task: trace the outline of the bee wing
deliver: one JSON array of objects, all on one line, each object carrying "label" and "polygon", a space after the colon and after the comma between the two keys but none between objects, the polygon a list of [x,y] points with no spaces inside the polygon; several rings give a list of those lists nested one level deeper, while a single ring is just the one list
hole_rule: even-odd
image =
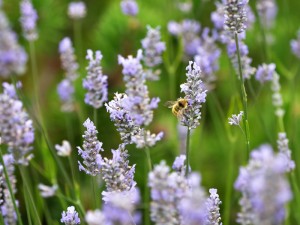
[{"label": "bee wing", "polygon": [[165,106],[169,108],[172,108],[175,103],[176,105],[176,101],[168,101],[164,103]]}]

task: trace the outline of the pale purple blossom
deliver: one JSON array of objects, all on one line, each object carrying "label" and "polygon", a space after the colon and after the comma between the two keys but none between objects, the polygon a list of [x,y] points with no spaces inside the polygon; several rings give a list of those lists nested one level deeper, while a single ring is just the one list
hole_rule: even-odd
[{"label": "pale purple blossom", "polygon": [[300,29],[297,34],[297,39],[293,40],[291,40],[290,44],[292,52],[292,53],[300,59]]},{"label": "pale purple blossom", "polygon": [[20,75],[24,73],[26,69],[26,64],[28,59],[27,55],[25,51],[18,43],[17,36],[11,28],[4,12],[0,8],[0,77],[4,78],[8,78],[15,74]]},{"label": "pale purple blossom", "polygon": [[58,155],[63,157],[70,156],[71,152],[72,151],[71,146],[69,142],[65,140],[63,140],[62,143],[62,145],[61,145],[56,144],[55,147],[56,151],[57,149],[57,153]]},{"label": "pale purple blossom", "polygon": [[108,225],[105,215],[101,210],[97,209],[93,211],[87,211],[86,216],[85,214],[85,219],[88,225]]},{"label": "pale purple blossom", "polygon": [[94,176],[98,175],[100,172],[101,168],[102,158],[100,154],[100,151],[104,151],[102,148],[102,143],[98,140],[97,135],[98,132],[93,122],[88,118],[83,124],[86,129],[83,136],[84,140],[83,145],[83,150],[81,147],[77,147],[78,151],[78,154],[82,157],[83,161],[83,165],[80,161],[78,161],[79,165],[79,170],[84,172],[89,175]]},{"label": "pale purple blossom", "polygon": [[65,224],[66,225],[71,225],[80,224],[80,219],[78,215],[77,211],[76,211],[74,206],[69,206],[67,209],[67,211],[63,211],[62,213],[62,217],[60,221],[60,222]]},{"label": "pale purple blossom", "polygon": [[61,106],[61,110],[64,112],[70,112],[74,110],[74,95],[73,97],[75,90],[72,81],[66,78],[65,78],[58,84],[57,88],[57,92],[59,96],[62,103]]},{"label": "pale purple blossom", "polygon": [[176,171],[181,172],[185,171],[185,165],[186,155],[181,155],[177,157],[176,157],[174,162],[172,166],[172,169]]},{"label": "pale purple blossom", "polygon": [[210,196],[206,201],[207,218],[206,225],[222,225],[222,223],[220,223],[221,219],[220,214],[220,204],[222,203],[219,198],[219,196],[217,193],[217,189],[212,188],[210,189],[209,190]]},{"label": "pale purple blossom", "polygon": [[226,3],[224,11],[225,11],[225,18],[224,25],[226,30],[230,30],[230,31],[238,33],[242,33],[246,28],[245,22],[247,21],[247,17],[246,6],[248,4],[248,0],[227,0]]},{"label": "pale purple blossom", "polygon": [[84,2],[80,1],[78,2],[70,2],[68,8],[68,16],[72,19],[81,19],[85,17],[86,15],[86,7]]},{"label": "pale purple blossom", "polygon": [[277,146],[279,151],[279,155],[282,156],[285,161],[286,166],[286,172],[289,172],[295,169],[295,163],[292,159],[291,155],[292,153],[290,149],[289,148],[288,143],[289,141],[287,137],[285,132],[280,132],[279,134],[278,132]]},{"label": "pale purple blossom", "polygon": [[54,196],[55,196],[56,192],[58,188],[58,186],[56,184],[52,186],[48,186],[43,184],[39,184],[38,186],[39,192],[40,190],[40,195],[44,198],[48,198]]},{"label": "pale purple blossom", "polygon": [[228,117],[229,122],[227,122],[231,125],[240,126],[240,123],[243,117],[244,113],[243,111],[240,111],[240,113],[236,115],[237,114],[233,114],[229,119]]},{"label": "pale purple blossom", "polygon": [[122,11],[124,15],[136,16],[139,10],[137,2],[134,0],[122,0],[120,4],[121,6]]},{"label": "pale purple blossom", "polygon": [[85,103],[91,105],[96,109],[101,107],[108,98],[108,89],[107,76],[103,74],[101,64],[102,55],[100,51],[96,51],[95,54],[95,58],[92,50],[87,50],[87,54],[86,59],[87,59],[89,60],[89,64],[87,68],[87,73],[88,73],[87,77],[83,80],[83,87],[88,91],[85,96]]},{"label": "pale purple blossom", "polygon": [[275,115],[278,117],[283,117],[284,113],[285,115],[285,111],[283,108],[283,101],[282,96],[280,90],[281,90],[281,86],[279,80],[280,79],[279,75],[275,72],[273,75],[273,77],[271,85],[271,89],[273,93],[272,94],[272,103],[275,108]]},{"label": "pale purple blossom", "polygon": [[31,1],[29,0],[22,0],[20,4],[21,17],[20,20],[22,26],[23,32],[24,37],[29,41],[35,41],[38,37],[38,35],[36,29],[36,22],[38,18],[37,12],[36,11],[33,6]]},{"label": "pale purple blossom", "polygon": [[275,0],[259,0],[256,2],[256,6],[260,20],[261,24],[266,28],[268,29],[272,28],[273,25],[275,21],[278,9]]},{"label": "pale purple blossom", "polygon": [[194,129],[198,126],[200,125],[201,113],[200,108],[201,110],[202,105],[206,100],[206,94],[207,90],[205,90],[204,91],[202,82],[200,78],[201,76],[201,71],[199,66],[194,62],[190,61],[189,64],[186,69],[187,71],[186,75],[187,79],[186,83],[180,85],[181,90],[185,95],[184,99],[185,98],[188,102],[188,107],[184,110],[183,115],[181,119],[181,124],[188,127],[188,129]]},{"label": "pale purple blossom", "polygon": [[269,64],[265,64],[259,65],[255,75],[256,80],[257,80],[261,83],[265,83],[267,81],[271,81],[273,78],[275,71],[276,67],[277,66],[273,63]]}]

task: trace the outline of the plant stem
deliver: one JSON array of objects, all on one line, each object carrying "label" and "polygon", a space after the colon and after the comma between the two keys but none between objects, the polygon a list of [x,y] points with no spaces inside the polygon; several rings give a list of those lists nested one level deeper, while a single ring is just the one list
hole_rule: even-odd
[{"label": "plant stem", "polygon": [[93,110],[93,118],[95,126],[97,127],[97,110],[95,107]]},{"label": "plant stem", "polygon": [[152,165],[151,160],[150,151],[149,147],[146,147],[145,150],[146,157],[147,163],[145,164],[146,166],[145,170],[146,172],[145,180],[146,180],[145,184],[144,193],[144,205],[145,209],[144,214],[144,225],[150,225],[150,216],[149,212],[150,198],[150,191],[148,185],[148,174],[151,170],[152,172]]},{"label": "plant stem", "polygon": [[1,138],[0,141],[0,158],[4,173],[6,181],[9,191],[11,199],[13,202],[14,209],[17,215],[17,220],[19,225],[23,225],[21,218],[21,216],[18,208],[16,204],[16,202],[12,188],[9,177],[7,172],[6,167],[4,163],[2,151],[1,146],[2,142],[1,144]]},{"label": "plant stem", "polygon": [[246,159],[248,159],[250,151],[250,136],[248,118],[247,100],[247,96],[244,84],[244,78],[242,72],[242,67],[240,53],[238,38],[238,35],[235,31],[235,41],[237,53],[238,62],[239,70],[239,74],[240,90],[240,94],[242,99],[244,115],[243,118],[243,123],[245,132],[246,142],[247,152]]},{"label": "plant stem", "polygon": [[80,65],[82,65],[82,60],[83,62],[82,55],[82,44],[81,27],[81,21],[79,20],[75,20],[73,23],[74,28],[74,32],[75,46],[77,49],[77,53]]},{"label": "plant stem", "polygon": [[188,177],[189,171],[189,155],[190,139],[190,129],[191,128],[187,127],[187,131],[186,146],[186,167],[185,176]]}]

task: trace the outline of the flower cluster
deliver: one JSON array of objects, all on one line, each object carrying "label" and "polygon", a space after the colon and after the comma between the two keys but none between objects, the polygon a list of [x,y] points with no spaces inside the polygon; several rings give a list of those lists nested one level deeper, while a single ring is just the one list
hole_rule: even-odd
[{"label": "flower cluster", "polygon": [[135,0],[122,0],[120,4],[121,6],[122,11],[124,15],[136,16],[139,10],[137,3]]},{"label": "flower cluster", "polygon": [[61,110],[67,112],[73,111],[74,109],[74,96],[73,98],[74,92],[74,82],[78,77],[79,76],[77,71],[79,66],[77,62],[76,61],[76,57],[74,53],[74,49],[73,49],[71,40],[67,37],[66,37],[60,42],[59,46],[59,50],[62,67],[65,72],[65,79],[62,80],[59,84],[57,88],[58,93],[62,102]]},{"label": "flower cluster", "polygon": [[225,20],[224,25],[226,30],[230,30],[230,31],[238,33],[242,33],[246,28],[245,22],[247,21],[247,17],[246,10],[245,8],[248,2],[248,0],[227,0],[225,7]]},{"label": "flower cluster", "polygon": [[276,67],[277,66],[273,63],[269,64],[263,64],[259,66],[258,67],[258,68],[255,75],[255,79],[259,81],[261,83],[265,83],[267,81],[271,81],[273,78],[275,71]]},{"label": "flower cluster", "polygon": [[100,51],[96,51],[95,54],[95,58],[92,50],[87,50],[87,54],[86,59],[90,60],[89,61],[89,64],[87,68],[86,68],[88,73],[87,78],[83,80],[83,86],[88,92],[85,96],[85,103],[91,105],[95,108],[100,108],[107,99],[108,92],[107,87],[108,85],[107,80],[107,76],[103,75],[102,68],[100,64],[102,57],[102,55]]},{"label": "flower cluster", "polygon": [[61,220],[60,221],[66,225],[71,225],[80,224],[80,219],[78,215],[77,211],[76,211],[74,206],[69,206],[71,207],[68,207],[66,212],[64,211],[63,211]]},{"label": "flower cluster", "polygon": [[282,96],[280,90],[281,90],[281,86],[279,80],[280,79],[279,75],[275,72],[273,75],[272,84],[271,83],[271,88],[273,92],[272,97],[272,101],[273,105],[275,108],[275,115],[278,117],[283,117],[285,111],[283,108],[283,101]]},{"label": "flower cluster", "polygon": [[80,1],[78,2],[70,2],[68,8],[68,14],[70,18],[75,20],[84,18],[86,14],[86,7],[84,2]]},{"label": "flower cluster", "polygon": [[202,105],[206,100],[206,94],[207,90],[204,90],[202,82],[200,78],[201,76],[201,71],[199,66],[194,62],[190,61],[189,64],[186,69],[187,69],[187,82],[183,84],[180,85],[181,91],[185,94],[184,98],[188,101],[188,105],[186,109],[184,110],[183,115],[181,118],[181,124],[188,127],[190,129],[194,129],[198,126],[200,125],[201,113],[200,108],[201,110]]},{"label": "flower cluster", "polygon": [[285,176],[286,168],[286,160],[278,154],[274,154],[272,148],[267,145],[262,145],[260,148],[251,152],[251,159],[246,167],[241,167],[239,175],[235,183],[235,189],[242,193],[242,197],[240,201],[241,211],[238,215],[238,223],[243,224],[251,224],[255,225],[264,224],[281,224],[285,216],[285,210],[284,205],[291,199],[292,195],[288,182]]},{"label": "flower cluster", "polygon": [[243,117],[244,112],[243,111],[239,111],[241,112],[237,115],[235,114],[233,114],[231,118],[227,118],[229,119],[229,122],[227,122],[231,125],[239,126],[241,121]]},{"label": "flower cluster", "polygon": [[[14,208],[13,201],[10,194],[9,190],[8,185],[5,178],[3,165],[0,164],[0,211],[2,216],[4,220],[4,224],[16,224],[17,222],[17,216]],[[3,159],[5,167],[7,171],[13,194],[16,194],[17,191],[16,186],[16,178],[14,174],[14,160],[11,154],[3,155]]]},{"label": "flower cluster", "polygon": [[83,166],[82,163],[78,161],[79,165],[79,170],[85,171],[84,172],[89,175],[95,176],[99,174],[101,168],[102,158],[100,154],[100,151],[104,151],[102,148],[102,144],[97,138],[97,134],[98,132],[93,122],[88,118],[83,124],[86,129],[86,130],[83,136],[84,140],[83,145],[83,149],[80,147],[78,147],[78,151],[79,155],[83,158]]},{"label": "flower cluster", "polygon": [[7,78],[12,75],[15,74],[21,75],[25,72],[27,60],[27,55],[23,48],[18,44],[17,40],[17,36],[12,30],[10,27],[9,23],[4,12],[3,12],[0,7],[0,77]]},{"label": "flower cluster", "polygon": [[201,26],[198,22],[194,20],[190,20],[186,19],[187,20],[183,20],[180,24],[174,21],[170,21],[168,24],[168,29],[169,33],[175,36],[182,36],[185,54],[188,56],[193,56],[197,54],[197,48],[200,46],[201,42],[199,35],[200,34]]},{"label": "flower cluster", "polygon": [[[32,150],[32,144],[34,140],[34,134],[33,123],[29,116],[25,110],[21,101],[8,95],[9,91],[4,91],[4,93],[0,94],[0,133],[2,140],[2,142],[8,145],[8,152],[12,154],[14,159],[14,163],[23,165],[27,165],[29,160],[34,156],[30,153]],[[7,84],[2,87],[9,87]]]},{"label": "flower cluster", "polygon": [[270,28],[273,26],[277,13],[278,9],[277,8],[276,1],[274,0],[259,0],[258,2],[257,0],[256,6],[260,20],[261,24],[266,28]]},{"label": "flower cluster", "polygon": [[21,17],[20,20],[22,26],[23,32],[24,37],[29,41],[31,42],[36,40],[38,37],[38,35],[36,29],[36,21],[38,18],[37,12],[36,11],[33,6],[31,1],[29,0],[22,0],[20,4]]},{"label": "flower cluster", "polygon": [[280,132],[279,134],[278,132],[278,137],[277,144],[279,152],[279,156],[280,154],[285,160],[286,168],[286,172],[289,172],[295,169],[295,163],[291,158],[291,150],[289,149],[288,144],[289,140],[287,139],[286,134],[285,132]]}]

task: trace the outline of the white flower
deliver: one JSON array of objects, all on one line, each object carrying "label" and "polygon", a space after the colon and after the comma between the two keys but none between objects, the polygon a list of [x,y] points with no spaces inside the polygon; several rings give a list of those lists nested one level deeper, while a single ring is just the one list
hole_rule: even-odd
[{"label": "white flower", "polygon": [[54,196],[56,191],[58,188],[58,186],[56,184],[52,186],[48,186],[43,184],[39,184],[38,187],[39,190],[42,197],[46,198]]},{"label": "white flower", "polygon": [[85,219],[88,224],[89,225],[105,225],[106,223],[105,215],[99,210],[94,210],[96,211],[88,211],[86,214]]},{"label": "white flower", "polygon": [[242,119],[244,113],[245,112],[241,111],[240,112],[238,115],[234,114],[233,114],[231,118],[227,118],[229,119],[229,122],[227,122],[231,125],[234,125],[239,126],[240,122]]},{"label": "white flower", "polygon": [[62,145],[61,145],[56,144],[55,147],[56,151],[57,149],[57,154],[60,156],[64,157],[65,156],[69,156],[71,153],[71,146],[69,142],[65,140],[63,140]]}]

